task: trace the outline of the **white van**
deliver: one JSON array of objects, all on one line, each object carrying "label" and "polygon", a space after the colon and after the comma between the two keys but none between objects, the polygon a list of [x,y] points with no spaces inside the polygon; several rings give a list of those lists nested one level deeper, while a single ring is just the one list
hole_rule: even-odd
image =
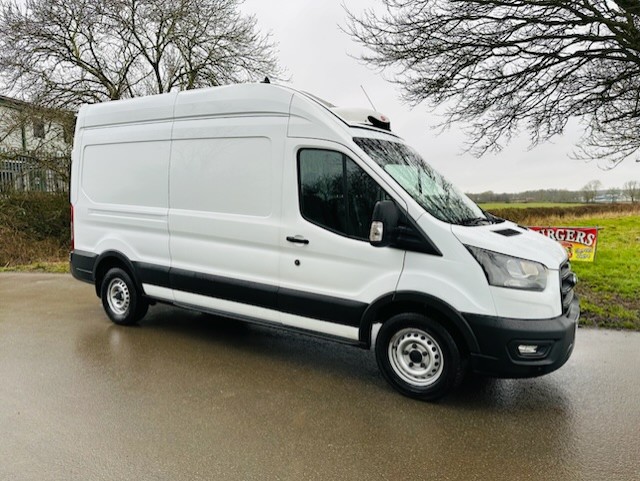
[{"label": "white van", "polygon": [[135,324],[156,301],[317,335],[369,349],[375,326],[381,325],[375,340],[375,352],[383,377],[402,394],[426,400],[439,398],[459,383],[465,370],[500,377],[527,377],[545,374],[562,366],[571,354],[580,308],[572,290],[576,282],[563,247],[539,234],[487,214],[449,183],[389,128],[389,120],[374,111],[338,109],[312,95],[271,84],[246,84],[180,92],[83,106],[78,115],[72,166],[71,195],[74,243],[70,267],[75,278],[94,284],[108,317],[117,324]]}]

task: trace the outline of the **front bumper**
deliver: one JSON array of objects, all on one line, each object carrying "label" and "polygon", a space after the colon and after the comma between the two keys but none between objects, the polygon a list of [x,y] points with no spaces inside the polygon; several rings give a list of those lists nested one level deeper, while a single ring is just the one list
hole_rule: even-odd
[{"label": "front bumper", "polygon": [[[479,346],[479,352],[470,354],[471,368],[475,373],[497,377],[511,378],[534,377],[549,373],[561,367],[569,358],[573,350],[580,309],[578,300],[576,297],[565,314],[556,318],[540,320],[525,320],[466,314],[464,316],[475,335]],[[539,347],[537,354],[522,354],[517,350],[520,345],[534,345]]]}]

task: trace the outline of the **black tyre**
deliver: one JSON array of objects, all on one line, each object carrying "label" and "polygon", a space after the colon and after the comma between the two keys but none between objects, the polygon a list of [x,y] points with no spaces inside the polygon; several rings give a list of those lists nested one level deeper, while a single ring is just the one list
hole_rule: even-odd
[{"label": "black tyre", "polygon": [[136,323],[143,318],[147,311],[149,306],[148,302],[143,298],[129,274],[121,268],[112,268],[106,274],[103,279],[101,287],[101,297],[104,310],[110,319],[115,323],[121,325],[131,325]]},{"label": "black tyre", "polygon": [[448,331],[439,323],[419,314],[405,313],[394,316],[384,323],[378,333],[375,349],[378,365],[385,379],[398,391],[404,395],[421,400],[433,401],[442,397],[460,384],[464,375],[464,366],[458,346]]}]

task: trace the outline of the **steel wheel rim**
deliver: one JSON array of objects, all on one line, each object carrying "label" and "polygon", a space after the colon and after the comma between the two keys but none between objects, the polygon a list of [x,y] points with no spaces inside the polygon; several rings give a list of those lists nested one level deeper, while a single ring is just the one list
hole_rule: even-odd
[{"label": "steel wheel rim", "polygon": [[116,315],[125,315],[129,309],[131,298],[128,286],[122,279],[117,278],[112,280],[109,284],[107,292],[107,299],[109,307]]},{"label": "steel wheel rim", "polygon": [[396,332],[389,342],[388,355],[391,367],[397,376],[413,386],[420,387],[430,386],[438,381],[442,375],[444,366],[444,361],[440,345],[429,333],[417,328],[407,328]]}]

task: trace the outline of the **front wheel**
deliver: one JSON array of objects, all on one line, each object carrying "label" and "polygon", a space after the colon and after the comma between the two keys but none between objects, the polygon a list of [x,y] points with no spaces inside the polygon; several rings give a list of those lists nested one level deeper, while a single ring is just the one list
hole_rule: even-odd
[{"label": "front wheel", "polygon": [[378,365],[385,379],[399,392],[410,397],[430,401],[440,398],[459,385],[464,373],[460,352],[457,345],[449,332],[439,323],[419,314],[406,313],[394,316],[382,325],[377,337],[375,349]]},{"label": "front wheel", "polygon": [[131,325],[137,323],[146,313],[148,309],[148,303],[141,295],[129,274],[121,268],[112,268],[106,274],[103,279],[101,287],[101,297],[104,310],[110,319],[115,323],[121,325]]}]

